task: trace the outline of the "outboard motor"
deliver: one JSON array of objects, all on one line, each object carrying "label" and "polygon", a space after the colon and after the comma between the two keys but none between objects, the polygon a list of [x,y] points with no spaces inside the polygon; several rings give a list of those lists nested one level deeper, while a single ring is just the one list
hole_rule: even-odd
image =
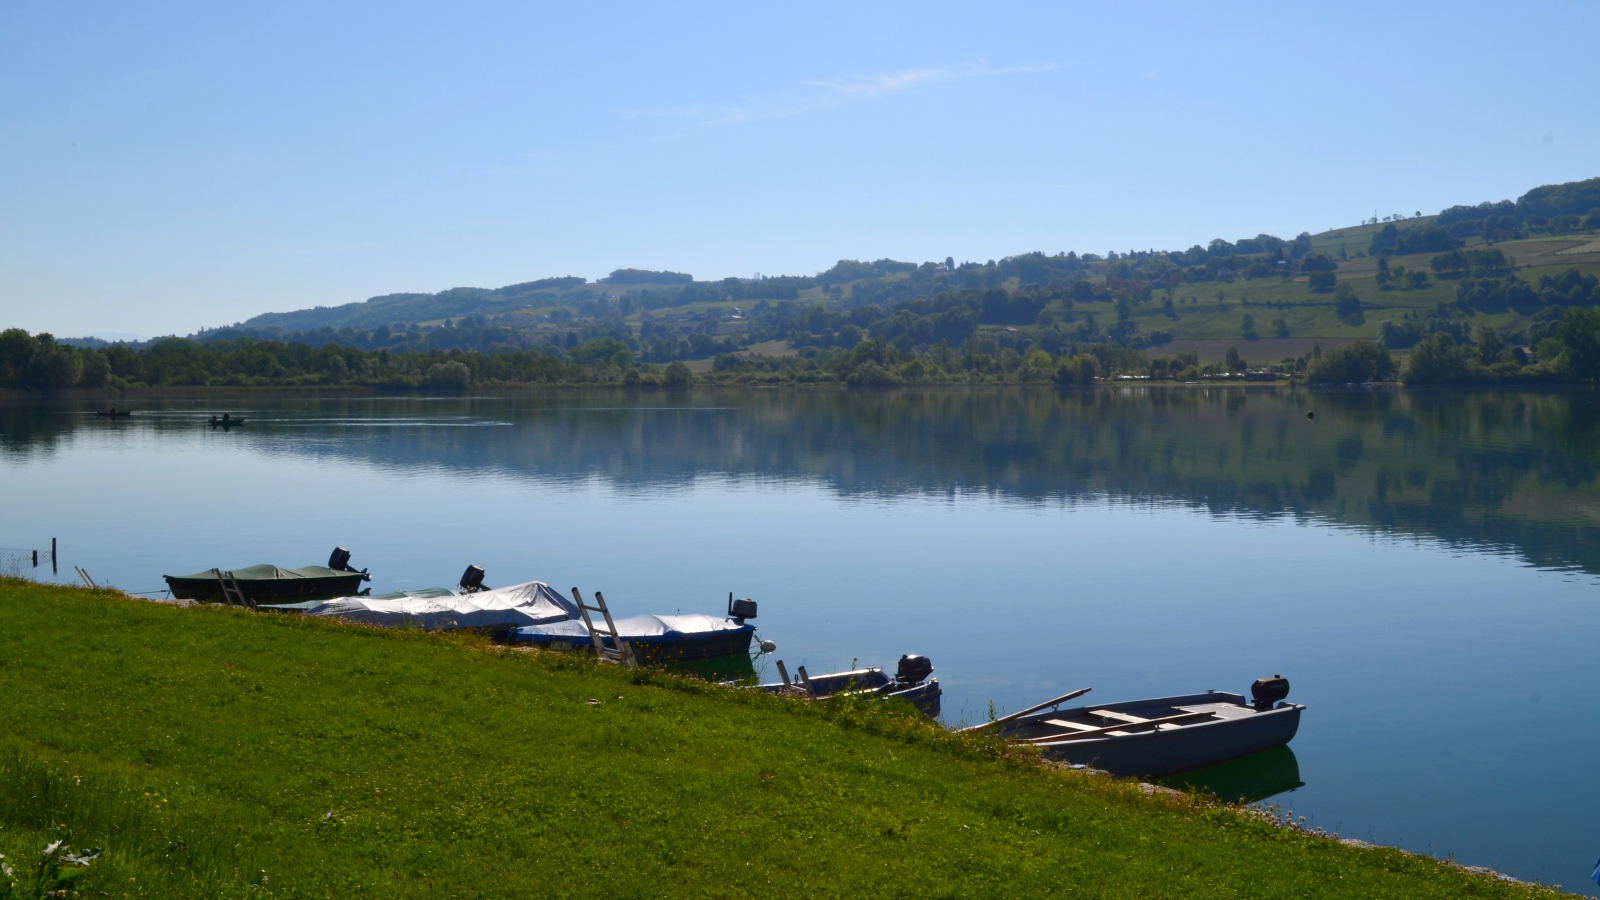
[{"label": "outboard motor", "polygon": [[350,565],[351,553],[347,549],[337,546],[330,556],[327,568],[334,570],[362,574],[364,581],[370,581],[371,577],[366,569],[356,570]]},{"label": "outboard motor", "polygon": [[742,625],[746,619],[752,619],[757,617],[757,605],[754,600],[749,598],[735,600],[732,593],[730,592],[728,611],[727,615],[737,623]]},{"label": "outboard motor", "polygon": [[1288,696],[1290,689],[1289,681],[1280,675],[1276,674],[1269,678],[1259,678],[1251,684],[1251,694],[1254,701],[1254,708],[1258,711],[1266,711],[1272,709],[1275,703],[1284,699]]},{"label": "outboard motor", "polygon": [[903,655],[900,659],[897,667],[896,682],[903,685],[911,685],[919,683],[927,679],[933,673],[933,665],[927,657],[919,655]]},{"label": "outboard motor", "polygon": [[475,565],[469,565],[460,579],[460,586],[468,593],[474,593],[491,589],[484,584],[483,580],[485,573],[484,569]]}]

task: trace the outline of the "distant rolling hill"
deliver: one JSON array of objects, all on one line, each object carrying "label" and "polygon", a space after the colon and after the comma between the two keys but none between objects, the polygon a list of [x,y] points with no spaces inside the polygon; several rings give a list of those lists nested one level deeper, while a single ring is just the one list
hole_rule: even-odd
[{"label": "distant rolling hill", "polygon": [[[749,332],[747,343],[832,346],[852,339],[898,309],[923,317],[947,311],[953,302],[979,310],[977,324],[1031,334],[1035,326],[1057,328],[1069,341],[1163,347],[1175,342],[1205,357],[1243,339],[1257,358],[1300,354],[1300,343],[1427,331],[1433,311],[1457,300],[1457,290],[1474,266],[1453,273],[1433,271],[1436,254],[1457,249],[1473,260],[1474,248],[1501,248],[1536,295],[1545,291],[1537,281],[1573,270],[1600,273],[1600,179],[1536,187],[1516,200],[1454,206],[1433,215],[1395,215],[1288,240],[1265,234],[1232,242],[1220,239],[1184,250],[1119,253],[1027,253],[988,262],[843,262],[814,276],[696,281],[688,274],[622,268],[594,283],[580,277],[554,277],[496,288],[461,287],[435,293],[395,293],[345,305],[258,315],[240,324],[196,335],[202,339],[246,335],[379,347],[415,340],[442,325],[452,345],[512,346],[613,331],[637,344],[669,322],[672,330],[724,335]],[[773,327],[770,303],[787,300],[850,315],[855,332],[818,320]],[[1480,303],[1497,327],[1526,330],[1535,311],[1526,299],[1513,313],[1506,304]],[[1335,284],[1341,297],[1353,293],[1361,311],[1352,313],[1336,302]],[[462,326],[495,332],[474,337],[452,331]],[[1572,304],[1570,291],[1539,303]],[[720,316],[722,329],[692,326]],[[1469,331],[1490,319],[1461,325]],[[1511,274],[1491,266],[1491,277]]]},{"label": "distant rolling hill", "polygon": [[524,308],[564,304],[574,300],[574,289],[586,285],[587,279],[579,277],[556,277],[492,289],[464,287],[433,293],[403,293],[380,296],[335,307],[318,307],[287,312],[262,314],[238,324],[236,328],[262,331],[305,332],[327,327],[369,329],[387,325],[418,323],[471,315],[496,316]]}]

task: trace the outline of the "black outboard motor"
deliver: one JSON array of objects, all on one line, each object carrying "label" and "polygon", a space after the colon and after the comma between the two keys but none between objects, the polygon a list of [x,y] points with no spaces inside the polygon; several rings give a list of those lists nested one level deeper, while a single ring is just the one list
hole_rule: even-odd
[{"label": "black outboard motor", "polygon": [[475,565],[469,565],[460,579],[460,586],[469,594],[491,589],[482,582],[486,571]]},{"label": "black outboard motor", "polygon": [[900,659],[897,667],[896,682],[903,685],[914,685],[927,679],[933,673],[933,665],[927,657],[919,655],[903,655]]},{"label": "black outboard motor", "polygon": [[730,594],[727,616],[742,625],[746,619],[752,619],[757,617],[757,605],[754,600],[749,598],[735,600],[731,591]]},{"label": "black outboard motor", "polygon": [[1258,711],[1266,711],[1272,709],[1274,704],[1288,697],[1290,686],[1289,681],[1280,675],[1276,674],[1269,678],[1259,678],[1252,683],[1251,694],[1254,701],[1254,708]]},{"label": "black outboard motor", "polygon": [[366,569],[356,570],[350,565],[351,553],[347,549],[337,546],[330,556],[327,566],[331,570],[363,574],[363,580],[370,581],[371,577]]}]

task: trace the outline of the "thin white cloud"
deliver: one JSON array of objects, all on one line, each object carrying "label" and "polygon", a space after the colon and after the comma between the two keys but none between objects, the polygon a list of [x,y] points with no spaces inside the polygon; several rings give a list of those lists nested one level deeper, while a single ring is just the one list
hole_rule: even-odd
[{"label": "thin white cloud", "polygon": [[1054,64],[1031,66],[993,67],[980,60],[958,68],[914,69],[891,73],[875,73],[867,76],[803,82],[808,91],[776,93],[724,106],[698,105],[661,106],[627,112],[626,117],[671,119],[713,126],[791,117],[857,102],[869,101],[906,92],[923,86],[978,77],[1042,73],[1055,69]]}]

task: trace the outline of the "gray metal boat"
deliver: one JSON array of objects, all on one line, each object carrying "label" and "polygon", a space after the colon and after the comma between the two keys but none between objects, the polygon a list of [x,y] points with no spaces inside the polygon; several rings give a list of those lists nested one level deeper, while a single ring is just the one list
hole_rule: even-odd
[{"label": "gray metal boat", "polygon": [[1288,680],[1275,676],[1257,680],[1252,686],[1253,702],[1236,693],[1218,691],[1062,709],[1060,705],[1089,691],[1085,688],[1041,705],[968,730],[988,729],[1003,737],[1036,745],[1051,759],[1108,771],[1115,775],[1157,777],[1213,765],[1287,744],[1296,735],[1303,706],[1287,702]]},{"label": "gray metal boat", "polygon": [[933,666],[925,656],[905,655],[901,659],[893,676],[876,667],[813,676],[808,674],[803,666],[798,669],[799,678],[791,682],[783,662],[778,660],[777,667],[783,680],[779,683],[759,684],[754,688],[771,693],[788,693],[818,699],[847,696],[889,698],[904,700],[929,717],[937,717],[941,711],[942,690],[936,677],[932,677]]}]

